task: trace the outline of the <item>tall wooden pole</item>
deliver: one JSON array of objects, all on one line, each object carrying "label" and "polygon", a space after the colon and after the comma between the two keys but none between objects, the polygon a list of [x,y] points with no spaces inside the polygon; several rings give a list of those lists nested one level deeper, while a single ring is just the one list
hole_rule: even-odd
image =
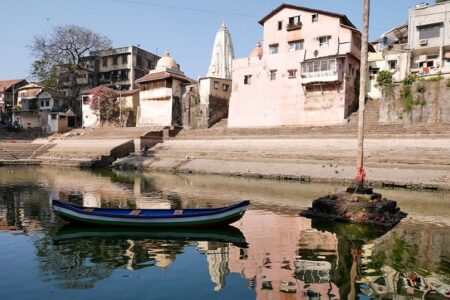
[{"label": "tall wooden pole", "polygon": [[369,27],[370,5],[370,0],[363,0],[363,17],[361,45],[361,53],[360,76],[359,106],[358,123],[357,164],[358,170],[357,181],[361,188],[364,181],[363,171],[364,163],[364,113],[365,107],[366,87],[366,83],[368,59],[368,41]]}]

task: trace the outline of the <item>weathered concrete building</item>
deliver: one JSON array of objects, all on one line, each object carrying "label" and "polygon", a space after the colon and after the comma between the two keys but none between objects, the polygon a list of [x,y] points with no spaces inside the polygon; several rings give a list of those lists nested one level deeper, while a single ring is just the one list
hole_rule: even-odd
[{"label": "weathered concrete building", "polygon": [[185,91],[186,85],[194,83],[193,80],[184,75],[179,66],[171,56],[167,50],[164,55],[158,62],[155,69],[151,71],[145,76],[136,81],[140,87],[139,97],[140,99],[140,104],[137,111],[137,127],[152,126],[182,126],[182,107],[181,98]]},{"label": "weathered concrete building", "polygon": [[85,67],[89,68],[92,72],[80,72],[77,82],[82,89],[89,89],[100,85],[104,85],[114,89],[128,90],[132,90],[136,88],[135,81],[145,75],[151,70],[155,68],[157,62],[160,57],[152,53],[135,46],[130,46],[105,50],[91,52],[89,56],[84,59],[83,63]]},{"label": "weathered concrete building", "polygon": [[0,83],[0,121],[12,120],[12,111],[13,105],[17,104],[18,93],[18,89],[29,83],[24,79],[17,79],[13,80],[1,80]]},{"label": "weathered concrete building", "polygon": [[383,70],[389,70],[393,76],[393,80],[398,82],[404,79],[409,73],[409,54],[407,50],[408,44],[408,23],[406,22],[392,29],[383,34],[380,38],[371,43],[374,49],[374,52],[370,52],[368,58],[369,68],[368,73],[369,79],[367,83],[366,89],[369,97],[373,99],[377,99],[381,97],[381,90],[376,86],[376,82],[379,72]]},{"label": "weathered concrete building", "polygon": [[411,57],[411,63],[410,68],[412,73],[416,73],[419,75],[430,75],[442,73],[450,73],[450,2],[444,2],[431,5],[424,3],[409,9],[409,29],[408,46]]},{"label": "weathered concrete building", "polygon": [[20,108],[16,113],[16,118],[21,125],[26,129],[38,129],[47,132],[64,132],[71,128],[76,128],[78,120],[76,115],[71,109],[71,105],[73,101],[62,93],[45,89],[44,87],[36,83],[30,83],[18,89],[18,103]]},{"label": "weathered concrete building", "polygon": [[247,57],[233,60],[232,91],[228,123],[228,127],[253,127],[299,125],[322,125],[343,123],[348,116],[353,112],[358,89],[361,39],[361,34],[345,15],[287,4],[282,4],[258,22],[264,27],[264,33],[262,49],[257,48]]}]

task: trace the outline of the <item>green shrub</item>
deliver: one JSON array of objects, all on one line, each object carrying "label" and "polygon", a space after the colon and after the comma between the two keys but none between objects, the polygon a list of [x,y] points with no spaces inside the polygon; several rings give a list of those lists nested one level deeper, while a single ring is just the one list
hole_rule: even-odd
[{"label": "green shrub", "polygon": [[412,85],[417,79],[416,75],[412,74],[411,74],[407,76],[403,79],[402,83],[405,85]]},{"label": "green shrub", "polygon": [[426,78],[420,78],[419,81],[423,81],[436,82],[443,80],[443,77],[440,75],[435,76]]},{"label": "green shrub", "polygon": [[380,71],[377,77],[376,82],[377,86],[381,88],[385,88],[392,87],[393,83],[393,77],[391,72],[387,70],[384,70]]}]

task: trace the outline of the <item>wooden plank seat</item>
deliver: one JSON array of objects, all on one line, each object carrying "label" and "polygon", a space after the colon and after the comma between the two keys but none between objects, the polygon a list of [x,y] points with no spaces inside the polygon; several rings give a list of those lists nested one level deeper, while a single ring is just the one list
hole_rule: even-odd
[{"label": "wooden plank seat", "polygon": [[183,214],[183,210],[174,210],[173,215],[182,215]]},{"label": "wooden plank seat", "polygon": [[94,208],[85,208],[84,211],[89,212],[93,212],[94,210]]},{"label": "wooden plank seat", "polygon": [[136,209],[132,210],[129,214],[130,215],[139,215],[142,211],[143,210]]}]

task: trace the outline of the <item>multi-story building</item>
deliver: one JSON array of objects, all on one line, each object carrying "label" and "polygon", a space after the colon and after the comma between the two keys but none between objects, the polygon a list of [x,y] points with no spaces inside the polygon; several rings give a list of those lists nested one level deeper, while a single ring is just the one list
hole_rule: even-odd
[{"label": "multi-story building", "polygon": [[24,79],[17,79],[15,80],[0,80],[0,121],[4,121],[9,120],[15,121],[13,117],[11,116],[13,111],[13,107],[17,104],[18,93],[18,89],[29,83]]},{"label": "multi-story building", "polygon": [[424,3],[409,9],[409,28],[408,47],[410,52],[411,72],[421,75],[445,73],[450,73],[450,2],[444,2],[431,5]]},{"label": "multi-story building", "polygon": [[257,47],[248,57],[233,60],[232,93],[230,102],[228,127],[278,126],[289,125],[321,125],[342,123],[353,112],[358,89],[361,40],[361,34],[347,17],[341,14],[287,4],[282,4],[258,22],[264,27],[264,43],[261,48]]},{"label": "multi-story building", "polygon": [[127,90],[133,90],[136,86],[135,81],[147,74],[151,70],[155,68],[156,64],[160,57],[154,54],[135,46],[129,46],[105,50],[91,52],[89,56],[83,59],[83,63],[85,67],[91,70],[91,72],[83,71],[78,75],[77,82],[83,89],[87,89],[101,85],[104,85],[114,89]]},{"label": "multi-story building", "polygon": [[373,99],[381,98],[381,92],[376,83],[378,73],[382,70],[387,70],[392,73],[394,81],[398,82],[404,79],[409,73],[409,52],[407,51],[408,45],[408,23],[404,21],[404,23],[386,32],[378,39],[371,43],[375,51],[370,53],[368,59],[369,64],[367,85],[366,87],[367,95]]}]

